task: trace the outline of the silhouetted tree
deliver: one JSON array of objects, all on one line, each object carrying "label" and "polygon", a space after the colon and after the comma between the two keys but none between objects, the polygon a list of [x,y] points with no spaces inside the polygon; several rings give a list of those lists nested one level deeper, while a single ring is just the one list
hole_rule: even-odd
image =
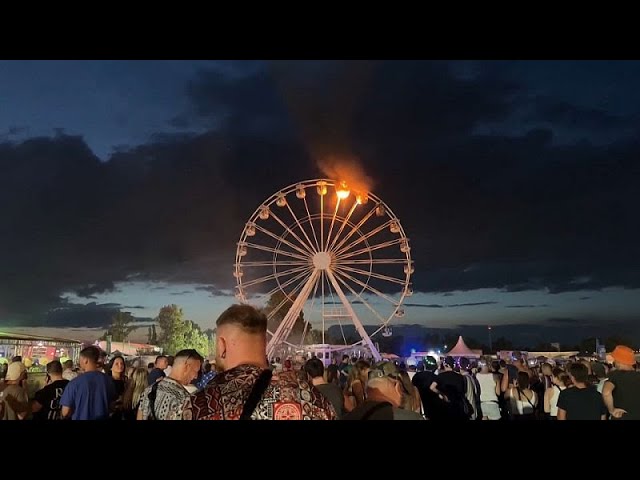
[{"label": "silhouetted tree", "polygon": [[124,342],[132,331],[138,327],[130,325],[136,320],[129,312],[117,312],[112,319],[112,322],[108,329],[103,335],[102,339],[106,339],[107,335],[111,335],[112,341],[119,342]]}]

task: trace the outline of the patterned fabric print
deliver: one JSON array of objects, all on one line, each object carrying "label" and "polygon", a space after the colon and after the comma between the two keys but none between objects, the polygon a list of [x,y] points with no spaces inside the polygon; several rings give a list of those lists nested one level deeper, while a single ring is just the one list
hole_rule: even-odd
[{"label": "patterned fabric print", "polygon": [[[252,420],[336,420],[336,414],[332,405],[317,389],[307,382],[290,375],[282,375],[274,374],[270,384],[252,415]],[[187,399],[184,404],[183,418],[198,420],[239,420],[245,402],[262,370],[256,366],[242,365],[217,375],[205,389]]]},{"label": "patterned fabric print", "polygon": [[[164,377],[158,384],[156,398],[154,408],[155,418],[159,420],[182,420],[182,407],[185,401],[189,396],[189,392],[178,382],[168,377]],[[150,408],[149,395],[153,386],[148,386],[143,393],[139,408],[142,413],[142,418],[146,420],[149,416],[150,412]]]}]

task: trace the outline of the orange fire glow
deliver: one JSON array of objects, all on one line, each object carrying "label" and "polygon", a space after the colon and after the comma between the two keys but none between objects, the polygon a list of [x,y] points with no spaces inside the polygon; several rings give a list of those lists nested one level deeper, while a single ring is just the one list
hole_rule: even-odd
[{"label": "orange fire glow", "polygon": [[336,193],[337,197],[341,200],[343,200],[349,197],[350,193],[350,191],[348,187],[347,182],[343,180],[343,181],[338,182],[340,183],[336,186]]}]

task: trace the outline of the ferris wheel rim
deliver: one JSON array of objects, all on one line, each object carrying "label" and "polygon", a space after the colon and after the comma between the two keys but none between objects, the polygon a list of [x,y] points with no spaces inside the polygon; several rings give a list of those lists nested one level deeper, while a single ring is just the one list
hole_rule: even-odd
[{"label": "ferris wheel rim", "polygon": [[[326,178],[317,178],[297,182],[275,192],[259,205],[250,216],[241,233],[236,252],[235,273],[241,271],[243,264],[239,249],[241,244],[247,244],[247,230],[250,225],[257,226],[261,212],[266,206],[273,213],[272,206],[283,196],[287,199],[290,195],[295,193],[301,187],[306,190],[316,188],[322,181],[327,188],[336,188],[339,182]],[[395,307],[389,316],[384,315],[385,319],[368,325],[377,327],[368,337],[373,337],[389,326],[393,319],[400,316],[398,314],[408,295],[406,291],[410,289],[414,263],[409,249],[398,258],[398,263],[402,262],[408,266],[403,277],[398,277],[398,282],[401,282],[402,288],[397,301],[393,302]],[[395,221],[398,229],[398,239],[408,241],[408,237],[400,220],[395,213],[382,199],[372,192],[368,191],[364,192],[353,191],[354,194],[365,194],[371,202],[377,206],[382,205],[388,222]],[[278,236],[278,243],[273,252],[273,273],[277,275],[277,260],[282,238],[290,234],[296,222],[292,222],[287,225],[284,232]],[[244,285],[242,275],[238,275],[236,288],[242,297],[238,299],[243,303],[248,303],[249,299],[245,294],[245,290],[250,287]],[[309,220],[303,218],[302,222],[308,222],[313,229],[313,219],[327,218],[331,215],[327,213],[309,213],[305,196],[304,198]],[[280,291],[289,299],[291,293],[282,288],[278,277],[276,275],[275,280]],[[302,252],[287,252],[288,256],[293,257],[293,261],[305,261],[301,258],[294,257],[299,254],[303,256]],[[365,340],[361,340],[349,345],[345,343],[344,347],[350,347],[362,344]],[[364,233],[357,227],[355,232],[362,238]],[[284,344],[294,347],[300,346],[285,340]],[[347,224],[350,228],[354,228],[354,223],[347,219]],[[373,263],[369,263],[369,274],[373,273]],[[307,237],[312,251],[314,250],[314,243]],[[366,248],[371,247],[366,237],[364,241]],[[361,288],[360,295],[365,294],[365,287]],[[369,250],[369,261],[374,260]],[[306,275],[299,283],[305,282]],[[273,337],[274,333],[268,330],[269,334]],[[367,285],[371,277],[369,276],[366,281]],[[339,232],[334,240],[338,239]],[[298,242],[303,243],[299,237]],[[340,217],[341,222],[345,217]],[[337,215],[334,214],[334,222]],[[312,252],[306,252],[307,256]]]}]

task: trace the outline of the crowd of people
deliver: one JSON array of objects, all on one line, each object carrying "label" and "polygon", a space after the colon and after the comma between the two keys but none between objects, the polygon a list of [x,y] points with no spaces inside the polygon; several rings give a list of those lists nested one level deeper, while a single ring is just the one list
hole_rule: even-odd
[{"label": "crowd of people", "polygon": [[632,348],[618,345],[612,353],[613,364],[582,360],[559,365],[548,362],[532,366],[517,354],[509,361],[497,361],[487,357],[473,363],[469,359],[447,357],[439,364],[433,356],[412,367],[388,361],[376,362],[345,356],[329,365],[314,357],[300,363],[275,358],[271,364],[265,355],[267,342],[267,319],[261,312],[247,305],[233,305],[217,319],[216,359],[212,365],[193,349],[182,350],[173,356],[158,356],[153,364],[140,365],[138,360],[128,363],[118,354],[107,360],[107,354],[94,345],[80,351],[79,363],[54,361],[48,363],[46,385],[29,400],[26,388],[27,370],[19,357],[13,358],[0,381],[0,420],[249,420],[607,420],[640,420],[640,378]]}]

